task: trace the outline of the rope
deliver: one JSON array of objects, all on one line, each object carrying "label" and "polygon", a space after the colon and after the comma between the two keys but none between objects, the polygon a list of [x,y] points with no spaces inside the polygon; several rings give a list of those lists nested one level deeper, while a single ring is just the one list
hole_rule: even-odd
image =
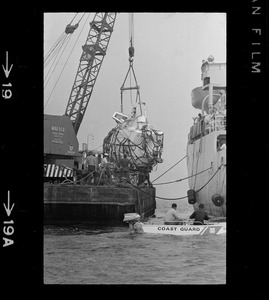
[{"label": "rope", "polygon": [[[218,172],[221,168],[223,166],[227,167],[226,166],[226,164],[221,164],[216,171],[212,176],[201,188],[194,192],[199,193],[213,178]],[[160,197],[155,195],[155,198],[163,200],[173,201],[180,200],[187,198],[189,196],[185,196],[174,198]],[[154,196],[146,192],[140,188],[129,182],[130,185],[135,189],[149,196],[154,197]],[[95,171],[93,171],[79,181],[76,182],[80,182],[82,180],[84,180],[94,172]],[[111,182],[112,183],[108,183],[106,180],[105,175],[104,178],[106,182],[108,185],[117,187],[116,185]],[[101,176],[104,170],[102,170],[101,173],[98,172],[100,176],[99,175],[99,180],[97,185],[99,185]],[[200,173],[207,171],[205,170],[201,172]],[[211,168],[206,169],[208,170],[209,169]],[[96,170],[95,172],[97,172]]]},{"label": "rope", "polygon": [[[76,181],[76,183],[79,183],[85,180],[86,179],[95,172],[99,174],[101,174],[97,171],[93,171],[89,173],[84,177],[79,180]],[[65,182],[61,182],[60,184],[67,184],[68,182],[67,183],[64,181]],[[74,181],[68,180],[72,182]]]},{"label": "rope", "polygon": [[[203,189],[213,178],[221,168],[223,166],[221,165],[225,166],[227,165],[222,164],[221,164],[216,171],[208,181],[198,190],[195,192],[197,193]],[[181,200],[187,198],[188,196],[179,197],[175,198],[170,198],[155,196],[155,198],[163,200],[173,200],[173,201],[177,200]],[[130,184],[136,189],[137,189],[143,193],[153,197],[152,195],[142,190],[138,187],[134,185],[131,182]]]},{"label": "rope", "polygon": [[[200,156],[202,145],[202,135],[199,142],[199,146],[198,157],[196,163],[196,173],[198,168]],[[195,189],[196,181],[197,178],[195,176],[194,180],[194,184],[193,189]],[[194,156],[195,151],[193,154]]]},{"label": "rope", "polygon": [[201,188],[196,191],[196,193],[200,192],[213,178],[218,172],[221,168],[223,166],[227,167],[226,166],[225,164],[221,164],[216,171],[212,176]]},{"label": "rope", "polygon": [[213,168],[211,167],[208,168],[202,171],[184,178],[168,182],[153,184],[156,185],[161,185],[173,183],[181,181],[192,177],[198,175],[211,169]]},{"label": "rope", "polygon": [[[163,200],[180,200],[186,198],[187,198],[187,196],[176,198],[170,198],[160,197],[155,195],[155,198]],[[154,197],[154,196],[148,193],[143,190],[142,190],[138,187],[134,185],[131,183],[130,183],[132,186],[134,188],[149,196]]]},{"label": "rope", "polygon": [[185,158],[188,156],[186,155],[175,164],[162,174],[152,181],[152,183],[161,177],[173,168]]},{"label": "rope", "polygon": [[226,171],[223,177],[221,189],[221,193],[222,192],[225,180],[226,176]]}]

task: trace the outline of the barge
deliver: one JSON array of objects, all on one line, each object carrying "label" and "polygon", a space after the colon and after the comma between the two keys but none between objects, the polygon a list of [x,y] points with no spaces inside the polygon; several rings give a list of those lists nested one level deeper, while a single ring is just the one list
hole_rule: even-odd
[{"label": "barge", "polygon": [[95,223],[102,224],[121,223],[125,213],[137,213],[144,217],[148,217],[153,216],[156,208],[155,191],[155,187],[146,187],[137,189],[130,187],[88,186],[90,185],[72,185],[50,184],[44,184],[44,224],[71,223]]},{"label": "barge", "polygon": [[[64,115],[52,115],[44,114],[44,224],[65,223],[108,223],[121,222],[125,213],[138,213],[145,218],[154,215],[156,206],[155,195],[155,190],[150,181],[150,173],[155,165],[162,162],[163,139],[164,135],[162,131],[153,129],[146,118],[145,102],[140,100],[140,93],[133,67],[134,49],[131,38],[129,50],[129,68],[121,89],[121,112],[115,112],[112,117],[116,122],[116,126],[109,131],[103,142],[103,151],[97,153],[88,149],[88,143],[80,151],[77,135],[91,97],[92,91],[104,58],[106,54],[116,18],[116,13],[105,13],[97,12],[90,24],[89,32],[83,47],[78,69]],[[134,104],[131,100],[131,115],[123,113],[123,91],[136,92]],[[73,25],[75,16],[65,30],[63,42],[77,30],[79,22]],[[44,59],[45,78],[49,78],[50,71],[55,69],[50,64],[51,51]],[[135,78],[135,86],[125,87],[127,76]],[[57,55],[56,49],[52,48],[53,54]],[[90,179],[94,175],[94,185]]]}]

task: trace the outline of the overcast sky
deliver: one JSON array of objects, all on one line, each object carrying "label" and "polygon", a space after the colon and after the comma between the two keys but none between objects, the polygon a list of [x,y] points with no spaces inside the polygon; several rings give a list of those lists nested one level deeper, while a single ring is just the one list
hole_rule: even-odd
[{"label": "overcast sky", "polygon": [[[226,13],[134,13],[134,45],[135,49],[134,68],[140,90],[141,100],[146,103],[148,121],[155,129],[164,131],[163,163],[158,165],[151,173],[151,181],[156,178],[186,155],[187,138],[189,130],[193,122],[192,117],[198,116],[199,110],[193,108],[191,104],[191,92],[194,87],[201,86],[201,62],[212,54],[215,58],[215,62],[226,62]],[[129,38],[129,13],[118,13],[106,55],[104,59],[86,112],[78,133],[78,139],[81,150],[83,143],[87,143],[87,135],[89,140],[89,146],[101,150],[104,137],[116,124],[112,117],[113,113],[120,110],[120,88],[123,82],[129,66],[128,56]],[[64,114],[76,74],[82,49],[89,31],[89,22],[93,19],[94,13],[91,13],[89,19],[80,33],[87,15],[82,19],[78,29],[73,35],[66,49],[67,54],[59,62],[59,71],[55,70],[54,75],[44,90],[44,104],[47,102],[44,112],[47,114],[60,115]],[[44,18],[44,53],[45,55],[60,36],[75,15],[75,13],[45,13]],[[185,180],[180,182],[172,184],[157,186],[157,196],[172,198],[186,196],[189,183]],[[156,182],[165,182],[180,179],[187,176],[186,158]],[[53,93],[52,89],[73,46],[74,49]],[[81,12],[74,21],[76,22],[82,14]],[[74,43],[80,35],[75,47]],[[50,101],[47,100],[51,93]]]}]

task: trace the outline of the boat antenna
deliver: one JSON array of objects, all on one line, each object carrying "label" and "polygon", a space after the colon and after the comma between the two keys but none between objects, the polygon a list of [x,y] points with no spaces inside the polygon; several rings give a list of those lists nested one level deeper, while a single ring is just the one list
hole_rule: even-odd
[{"label": "boat antenna", "polygon": [[[140,87],[138,86],[136,77],[133,66],[134,54],[134,18],[133,13],[129,13],[129,31],[130,45],[128,49],[129,55],[129,68],[126,75],[123,83],[120,89],[121,91],[121,113],[123,113],[123,91],[128,90],[135,90],[137,91],[136,98],[136,102],[138,102],[140,106],[140,112],[142,116],[142,107],[140,97],[140,90],[139,92]],[[133,86],[125,87],[125,83],[128,76],[129,74],[131,79],[131,73],[133,76],[135,81],[135,85]]]}]

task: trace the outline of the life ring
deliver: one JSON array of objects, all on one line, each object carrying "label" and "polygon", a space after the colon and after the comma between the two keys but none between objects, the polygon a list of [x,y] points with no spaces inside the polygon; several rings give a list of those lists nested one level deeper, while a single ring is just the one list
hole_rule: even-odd
[{"label": "life ring", "polygon": [[212,197],[212,201],[214,204],[215,205],[218,207],[222,206],[224,203],[224,199],[221,195],[217,194],[214,194]]}]

